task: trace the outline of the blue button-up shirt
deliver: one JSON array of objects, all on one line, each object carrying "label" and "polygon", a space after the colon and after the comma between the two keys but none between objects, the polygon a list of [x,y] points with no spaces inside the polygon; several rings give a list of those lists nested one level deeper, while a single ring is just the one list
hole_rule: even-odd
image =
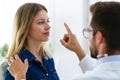
[{"label": "blue button-up shirt", "polygon": [[[27,71],[26,75],[26,79],[29,80],[59,80],[59,78],[56,71],[54,64],[53,58],[48,58],[50,59],[43,58],[43,62],[44,68],[42,65],[35,57],[32,53],[31,55],[31,51],[30,53],[27,49],[23,49],[20,53],[19,56],[22,61],[25,61],[23,60],[28,59],[29,65],[28,71]],[[5,74],[5,80],[15,80],[11,75],[8,70],[7,70]]]}]

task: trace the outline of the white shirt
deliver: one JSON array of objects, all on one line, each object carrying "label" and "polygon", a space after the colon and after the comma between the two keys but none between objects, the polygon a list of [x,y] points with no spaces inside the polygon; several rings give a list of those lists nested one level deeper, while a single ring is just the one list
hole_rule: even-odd
[{"label": "white shirt", "polygon": [[96,59],[94,59],[86,55],[80,62],[79,65],[80,66],[83,73],[84,73],[89,70],[91,70],[95,67],[96,61]]},{"label": "white shirt", "polygon": [[[84,68],[85,74],[79,76],[79,77],[72,79],[75,80],[120,80],[120,55],[116,55],[112,56],[107,56],[99,59],[95,62],[90,59],[92,58],[87,58],[86,56],[87,62],[87,64],[85,61],[86,66]],[[92,64],[95,63],[94,67],[89,64]],[[89,63],[89,61],[92,62],[94,63]],[[86,71],[89,70],[92,70],[90,71]],[[82,68],[83,70],[83,67],[80,68]],[[80,65],[81,66],[81,62]],[[87,70],[85,70],[86,68]]]}]

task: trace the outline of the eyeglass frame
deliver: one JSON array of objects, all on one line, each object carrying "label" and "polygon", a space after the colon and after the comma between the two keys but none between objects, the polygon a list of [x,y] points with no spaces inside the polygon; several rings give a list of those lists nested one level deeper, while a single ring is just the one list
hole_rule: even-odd
[{"label": "eyeglass frame", "polygon": [[93,30],[89,28],[84,28],[82,31],[84,38],[89,39],[89,36],[84,35],[87,33],[90,34],[90,32],[93,32]]}]

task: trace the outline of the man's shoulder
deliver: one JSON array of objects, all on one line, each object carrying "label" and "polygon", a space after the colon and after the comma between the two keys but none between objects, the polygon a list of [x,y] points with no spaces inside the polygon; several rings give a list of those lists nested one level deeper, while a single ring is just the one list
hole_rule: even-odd
[{"label": "man's shoulder", "polygon": [[[97,66],[92,70],[90,71],[86,71],[86,73],[79,79],[84,80],[100,80],[98,79],[103,80],[119,80],[120,78],[119,74],[120,76],[120,69],[116,67],[118,66],[116,65],[120,65],[120,63],[115,63],[117,62],[113,63],[107,63],[101,64]],[[111,65],[111,66],[110,67],[110,65]]]},{"label": "man's shoulder", "polygon": [[[81,76],[82,75],[78,75],[80,76],[73,79],[71,80],[119,80],[120,78],[120,76],[113,75],[112,74],[108,74],[101,72],[97,72],[93,70],[92,71],[88,71],[84,74]],[[120,73],[118,74],[120,75]]]}]

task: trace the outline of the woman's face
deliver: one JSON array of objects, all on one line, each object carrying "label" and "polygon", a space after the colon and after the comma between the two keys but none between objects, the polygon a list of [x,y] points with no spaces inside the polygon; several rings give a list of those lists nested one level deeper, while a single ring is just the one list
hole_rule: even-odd
[{"label": "woman's face", "polygon": [[50,29],[49,20],[47,13],[45,10],[41,10],[34,18],[32,23],[30,27],[30,29],[28,35],[28,39],[34,40],[35,41],[43,42],[48,41],[50,33]]}]

